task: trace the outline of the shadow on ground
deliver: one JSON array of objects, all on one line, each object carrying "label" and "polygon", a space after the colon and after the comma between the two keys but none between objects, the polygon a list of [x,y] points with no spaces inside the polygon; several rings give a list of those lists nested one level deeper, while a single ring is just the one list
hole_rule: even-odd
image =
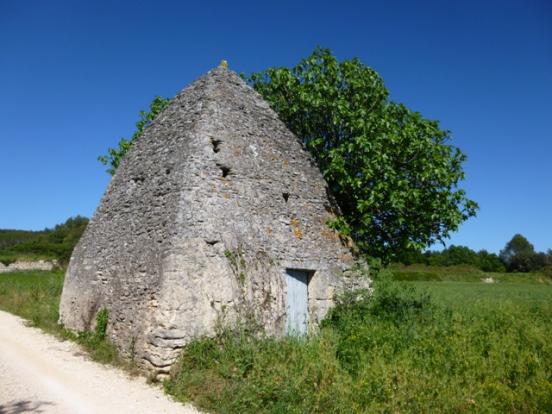
[{"label": "shadow on ground", "polygon": [[9,414],[32,413],[43,413],[47,406],[51,406],[56,405],[52,402],[40,401],[18,400],[12,400],[12,401],[5,403],[0,404],[0,414]]}]

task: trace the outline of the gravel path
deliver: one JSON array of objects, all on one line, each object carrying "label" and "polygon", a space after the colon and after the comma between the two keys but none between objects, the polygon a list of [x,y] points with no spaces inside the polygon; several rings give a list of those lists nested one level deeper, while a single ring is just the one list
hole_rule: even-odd
[{"label": "gravel path", "polygon": [[131,378],[120,370],[102,365],[89,360],[75,343],[68,341],[61,341],[34,328],[27,327],[22,319],[11,314],[0,311],[0,414],[32,413],[89,414],[159,413],[196,414],[200,413],[190,405],[185,406],[172,400],[159,388],[147,384],[143,378]]}]

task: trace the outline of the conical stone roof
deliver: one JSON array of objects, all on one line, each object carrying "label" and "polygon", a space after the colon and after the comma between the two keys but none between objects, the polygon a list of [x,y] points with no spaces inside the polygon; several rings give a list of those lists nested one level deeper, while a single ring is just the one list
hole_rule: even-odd
[{"label": "conical stone roof", "polygon": [[332,305],[333,295],[344,287],[342,274],[352,263],[351,252],[325,223],[333,216],[326,183],[310,156],[265,101],[236,74],[222,67],[209,72],[181,92],[134,143],[112,180],[72,257],[67,272],[60,307],[60,322],[70,329],[85,330],[93,328],[97,312],[105,307],[109,313],[108,336],[124,352],[131,349],[140,365],[166,373],[184,344],[197,335],[212,334],[216,322],[228,323],[245,314],[252,315],[272,334],[284,334],[287,315],[285,269],[309,270],[308,295],[308,321],[314,327]]}]

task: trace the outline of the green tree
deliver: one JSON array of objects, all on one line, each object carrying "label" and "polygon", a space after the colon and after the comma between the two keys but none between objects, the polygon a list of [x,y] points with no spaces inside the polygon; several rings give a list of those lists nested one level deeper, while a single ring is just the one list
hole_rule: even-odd
[{"label": "green tree", "polygon": [[536,271],[544,269],[549,263],[548,258],[546,253],[542,252],[535,252],[531,259],[530,263],[531,271]]},{"label": "green tree", "polygon": [[500,253],[500,258],[504,263],[508,271],[517,272],[526,272],[534,270],[535,256],[536,254],[533,246],[522,234],[516,234],[506,245],[504,249]]},{"label": "green tree", "polygon": [[479,263],[479,259],[476,252],[468,247],[464,246],[459,246],[451,245],[441,253],[442,262],[441,265],[448,266],[459,265],[463,264],[470,265],[478,267]]},{"label": "green tree", "polygon": [[466,158],[459,149],[449,144],[450,132],[440,129],[438,122],[424,118],[420,113],[409,110],[405,105],[390,101],[382,79],[375,71],[355,59],[338,62],[329,50],[318,48],[313,54],[292,68],[272,68],[251,75],[247,80],[271,105],[290,129],[300,138],[316,160],[329,185],[343,216],[331,224],[344,234],[352,237],[361,251],[388,260],[406,251],[420,250],[437,241],[442,241],[464,221],[476,213],[477,204],[466,197],[465,191],[457,186],[464,177],[462,165]]},{"label": "green tree", "polygon": [[108,148],[108,153],[105,155],[99,156],[98,159],[104,165],[108,166],[107,172],[112,175],[113,175],[133,143],[143,132],[145,128],[151,124],[151,123],[160,112],[167,107],[170,101],[169,99],[158,96],[156,96],[150,104],[149,111],[140,111],[140,118],[136,124],[136,130],[130,139],[122,138],[120,140],[117,148]]},{"label": "green tree", "polygon": [[478,267],[482,270],[486,272],[504,272],[506,269],[503,263],[500,259],[499,256],[494,253],[490,253],[485,250],[480,250],[477,254],[479,263]]},{"label": "green tree", "polygon": [[399,263],[406,265],[419,264],[428,264],[428,257],[430,254],[430,252],[423,252],[419,250],[409,250],[401,253],[394,259]]},{"label": "green tree", "polygon": [[546,253],[546,264],[543,270],[544,273],[551,278],[552,278],[552,249],[548,249]]}]

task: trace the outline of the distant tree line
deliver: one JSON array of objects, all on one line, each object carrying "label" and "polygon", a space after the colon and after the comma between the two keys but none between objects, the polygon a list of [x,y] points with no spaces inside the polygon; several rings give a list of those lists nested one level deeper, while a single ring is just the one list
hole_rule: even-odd
[{"label": "distant tree line", "polygon": [[452,245],[442,251],[410,252],[405,253],[400,256],[399,262],[407,265],[414,264],[424,264],[432,266],[441,266],[470,265],[486,272],[526,272],[545,271],[552,274],[552,249],[548,249],[547,253],[535,251],[534,247],[525,237],[520,234],[516,234],[506,245],[499,254],[491,253],[485,250],[481,250],[477,252],[465,246],[460,246]]},{"label": "distant tree line", "polygon": [[32,239],[36,237],[40,232],[35,231],[19,230],[4,229],[0,229],[0,251],[15,245]]},{"label": "distant tree line", "polygon": [[4,230],[0,230],[0,262],[8,264],[20,258],[40,258],[57,260],[62,265],[67,264],[74,248],[88,224],[88,219],[81,216],[77,216],[68,219],[65,223],[57,225],[53,228],[40,231]]},{"label": "distant tree line", "polygon": [[[475,251],[465,246],[452,245],[441,251],[411,251],[401,254],[396,261],[406,265],[417,264],[423,264],[431,266],[442,266],[469,265],[486,272],[534,272],[541,271],[552,276],[552,248],[544,252],[536,252],[534,247],[522,234],[516,234],[505,246],[498,255],[485,250]],[[8,264],[20,258],[36,259],[41,258],[57,260],[62,266],[68,263],[73,250],[83,233],[89,220],[81,215],[67,219],[69,220],[52,228],[39,231],[12,230],[0,229],[0,263]]]}]

